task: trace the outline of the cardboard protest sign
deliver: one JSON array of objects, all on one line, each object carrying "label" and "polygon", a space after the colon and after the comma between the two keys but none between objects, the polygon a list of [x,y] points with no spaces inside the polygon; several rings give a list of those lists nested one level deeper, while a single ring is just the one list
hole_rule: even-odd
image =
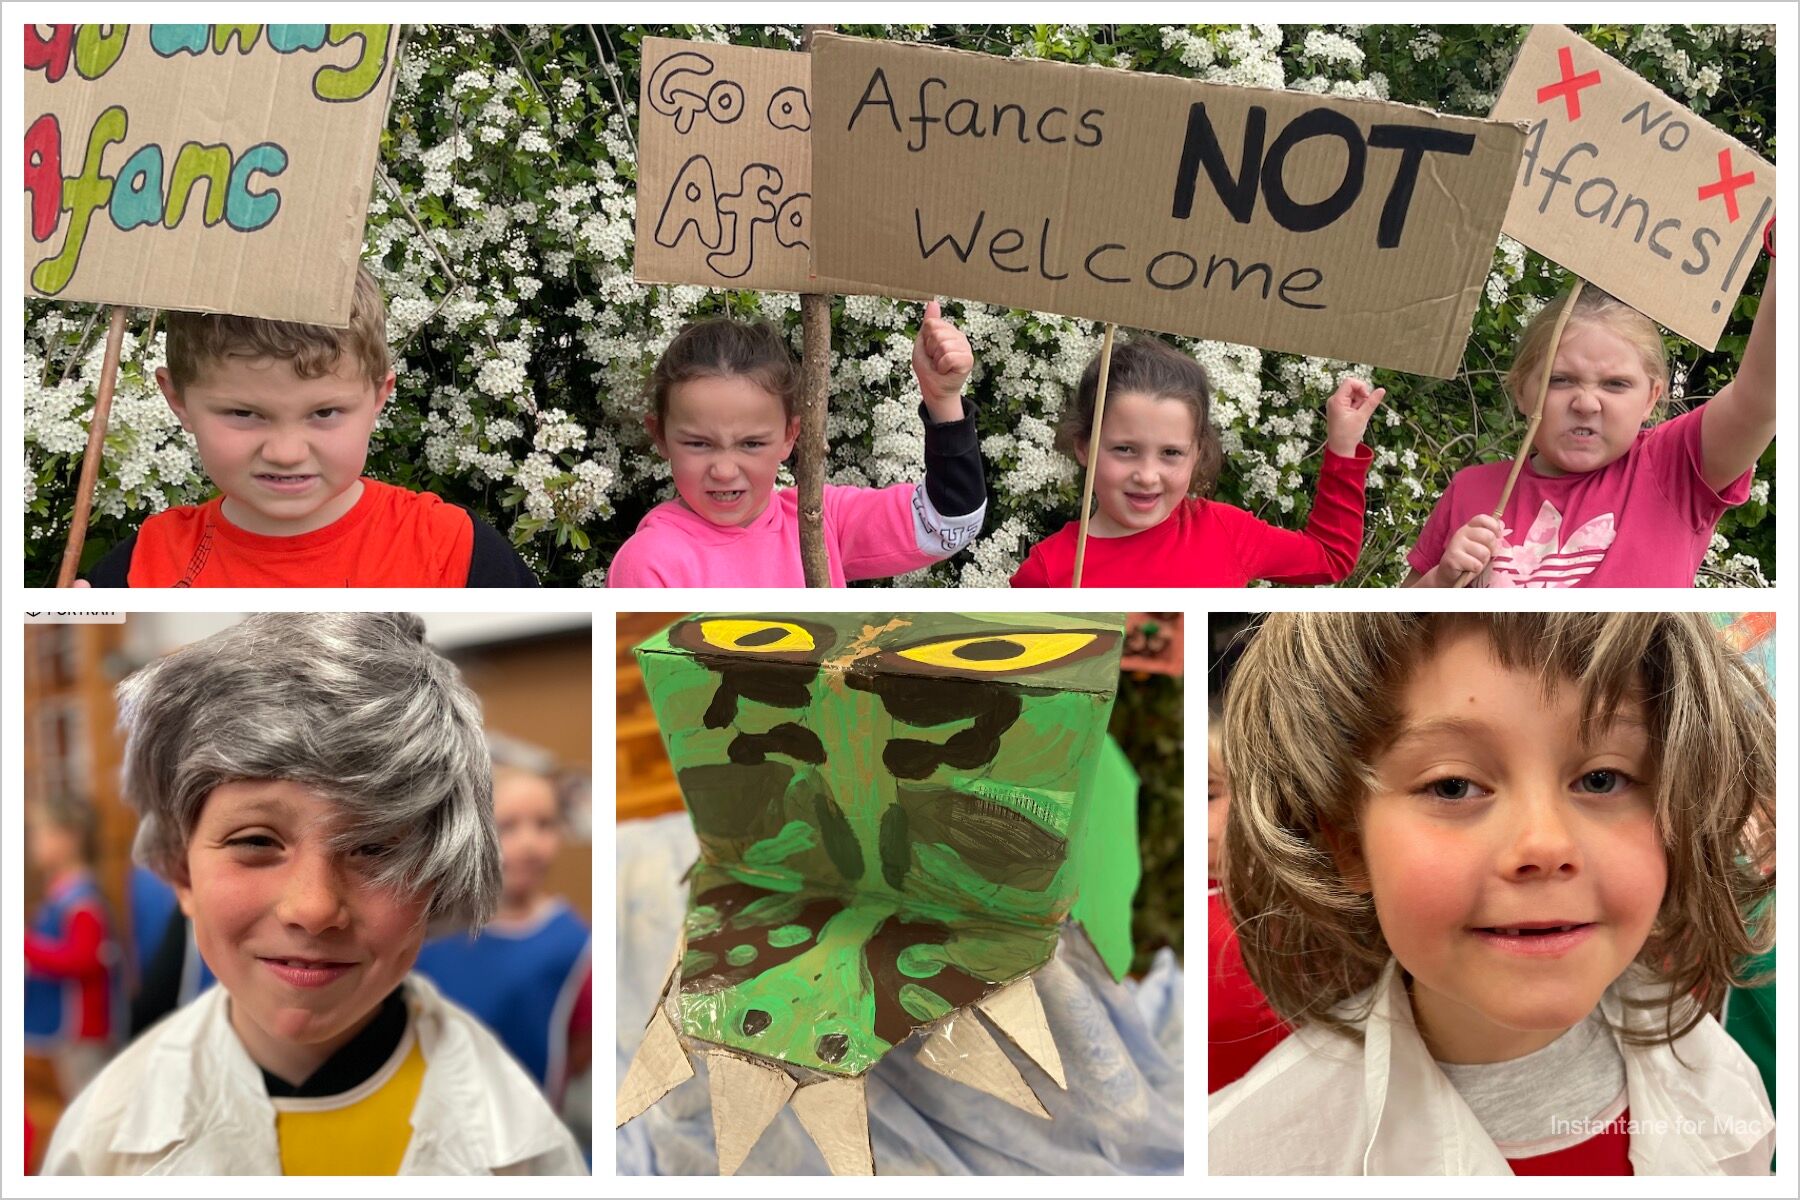
[{"label": "cardboard protest sign", "polygon": [[1444,376],[1455,373],[1491,259],[1523,136],[1514,126],[1380,102],[1207,84],[1180,78],[821,35],[813,43],[816,266],[820,272],[881,284]]},{"label": "cardboard protest sign", "polygon": [[394,27],[387,25],[163,25],[32,26],[25,28],[25,263],[28,296],[243,314],[342,327],[347,324],[380,132],[393,79]]},{"label": "cardboard protest sign", "polygon": [[1756,259],[1754,251],[1775,211],[1775,170],[1736,140],[1679,104],[1570,30],[1558,25],[1537,25],[1530,31],[1491,116],[1529,126],[1504,225],[1504,232],[1701,346],[1713,348]]},{"label": "cardboard protest sign", "polygon": [[837,293],[871,290],[846,280],[813,277],[810,258],[812,245],[811,60],[805,53],[646,37],[642,50],[637,209],[634,277],[641,282],[688,283],[714,287],[771,291]]}]

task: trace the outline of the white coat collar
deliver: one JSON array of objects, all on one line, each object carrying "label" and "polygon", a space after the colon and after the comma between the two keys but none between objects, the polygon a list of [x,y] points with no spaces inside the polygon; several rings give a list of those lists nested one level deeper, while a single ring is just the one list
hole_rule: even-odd
[{"label": "white coat collar", "polygon": [[[1742,1174],[1761,1157],[1765,1172],[1774,1137],[1773,1120],[1754,1068],[1710,1017],[1673,1047],[1632,1045],[1620,1039],[1619,1029],[1651,1029],[1655,1013],[1627,1008],[1624,997],[1654,994],[1656,985],[1635,966],[1603,995],[1600,1009],[1624,1058],[1633,1134],[1629,1152],[1636,1175]],[[1430,1054],[1415,1025],[1405,982],[1392,958],[1375,986],[1365,1032],[1363,1064],[1365,1107],[1372,1129],[1360,1166],[1367,1175],[1509,1175],[1510,1166]]]},{"label": "white coat collar", "polygon": [[[168,1018],[148,1066],[152,1078],[187,1081],[177,1105],[129,1104],[109,1146],[117,1154],[161,1155],[157,1173],[185,1174],[184,1161],[202,1163],[206,1174],[264,1174],[280,1170],[273,1108],[258,1068],[229,1024],[228,995],[218,985]],[[450,1008],[428,981],[415,973],[405,981],[405,997],[427,1067],[411,1120],[415,1131],[399,1169],[402,1174],[484,1174],[563,1150],[567,1137],[559,1124],[541,1120],[541,1106],[525,1103],[494,1081],[510,1077],[495,1066],[505,1055],[494,1040],[474,1038],[464,1020],[448,1019]]]}]

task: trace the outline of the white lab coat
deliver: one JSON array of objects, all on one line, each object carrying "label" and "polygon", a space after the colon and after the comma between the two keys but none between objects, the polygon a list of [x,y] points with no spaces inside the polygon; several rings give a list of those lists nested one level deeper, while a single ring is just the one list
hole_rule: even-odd
[{"label": "white lab coat", "polygon": [[[226,991],[216,986],[136,1039],[80,1094],[59,1121],[43,1165],[42,1174],[117,1175],[280,1175],[275,1113],[258,1070],[229,1024]],[[412,1119],[413,1133],[398,1172],[404,1175],[587,1175],[589,1171],[575,1142],[526,1073],[476,1019],[444,999],[426,979],[409,975],[404,993],[426,1065]]]},{"label": "white lab coat", "polygon": [[[1511,1175],[1507,1161],[1431,1056],[1415,1026],[1403,978],[1392,959],[1377,984],[1362,1043],[1314,1026],[1296,1031],[1242,1078],[1210,1097],[1208,1170],[1214,1175]],[[1629,1156],[1636,1175],[1768,1175],[1775,1146],[1775,1123],[1760,1076],[1748,1056],[1710,1016],[1671,1046],[1633,1046],[1620,1041],[1632,1129]],[[1635,968],[1604,994],[1599,1008],[1610,1025],[1649,1029],[1660,1025],[1659,1012],[1628,1011],[1621,1001],[1622,990],[1650,987],[1649,979]]]}]

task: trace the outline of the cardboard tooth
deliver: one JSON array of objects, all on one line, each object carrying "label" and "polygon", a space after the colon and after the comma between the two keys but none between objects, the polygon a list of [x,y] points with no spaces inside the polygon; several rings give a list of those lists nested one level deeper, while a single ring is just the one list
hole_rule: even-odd
[{"label": "cardboard tooth", "polygon": [[727,1052],[711,1051],[707,1057],[716,1145],[721,1177],[734,1175],[766,1128],[795,1091],[795,1081],[784,1072]]},{"label": "cardboard tooth", "polygon": [[964,1014],[947,1019],[920,1045],[919,1060],[922,1065],[950,1079],[985,1092],[1031,1115],[1049,1119],[1049,1115],[1032,1090],[998,1044],[973,1014]]},{"label": "cardboard tooth", "polygon": [[1743,145],[1562,25],[1535,25],[1522,46],[1491,116],[1528,125],[1523,159],[1514,180],[1504,226],[1506,233],[1702,347],[1713,349],[1755,262],[1764,228],[1775,211],[1775,169]]},{"label": "cardboard tooth", "polygon": [[845,1079],[831,1079],[799,1088],[789,1103],[809,1135],[818,1147],[832,1173],[839,1176],[874,1175],[874,1170],[869,1131],[865,1085],[866,1075]]},{"label": "cardboard tooth", "polygon": [[821,275],[1446,377],[1455,373],[1487,275],[1525,135],[1517,126],[1379,101],[1211,84],[1183,78],[821,34],[812,43],[815,268]]},{"label": "cardboard tooth", "polygon": [[[394,80],[397,25],[133,25],[29,26],[24,95],[26,181],[25,286],[27,296],[226,313],[343,327],[347,326],[379,141]],[[109,195],[75,185],[84,172],[112,181]]]},{"label": "cardboard tooth", "polygon": [[620,1087],[617,1098],[616,1126],[622,1126],[652,1106],[678,1084],[693,1076],[693,1070],[665,1011],[660,1005],[653,1014],[643,1040]]},{"label": "cardboard tooth", "polygon": [[1062,1062],[1032,978],[1028,976],[979,1001],[978,1006],[1010,1039],[1048,1074],[1058,1086],[1066,1091],[1068,1086]]}]

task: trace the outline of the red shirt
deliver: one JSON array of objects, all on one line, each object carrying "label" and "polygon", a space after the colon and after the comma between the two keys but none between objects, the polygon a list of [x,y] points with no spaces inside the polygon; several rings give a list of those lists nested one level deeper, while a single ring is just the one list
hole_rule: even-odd
[{"label": "red shirt", "polygon": [[[1121,538],[1088,538],[1082,583],[1084,587],[1123,586],[1241,587],[1256,579],[1299,584],[1339,582],[1350,574],[1360,553],[1364,530],[1365,482],[1373,452],[1361,445],[1353,459],[1325,451],[1310,516],[1303,532],[1270,526],[1242,509],[1209,500],[1187,498],[1159,525]],[[1066,587],[1071,585],[1079,522],[1072,522],[1033,547],[1011,580],[1012,587]]]},{"label": "red shirt", "polygon": [[1629,1157],[1630,1141],[1629,1129],[1630,1113],[1628,1107],[1619,1117],[1586,1141],[1563,1149],[1527,1158],[1508,1158],[1508,1163],[1515,1176],[1553,1176],[1634,1175]]},{"label": "red shirt", "polygon": [[1208,1062],[1207,1091],[1213,1093],[1242,1077],[1291,1031],[1274,1013],[1247,972],[1235,932],[1235,924],[1216,889],[1208,895]]},{"label": "red shirt", "polygon": [[147,519],[137,534],[128,574],[131,587],[387,587],[392,586],[463,587],[468,579],[474,532],[469,514],[435,496],[364,478],[363,494],[349,513],[319,530],[292,536],[255,535],[232,524],[221,512],[222,496],[200,505],[172,508]]}]

